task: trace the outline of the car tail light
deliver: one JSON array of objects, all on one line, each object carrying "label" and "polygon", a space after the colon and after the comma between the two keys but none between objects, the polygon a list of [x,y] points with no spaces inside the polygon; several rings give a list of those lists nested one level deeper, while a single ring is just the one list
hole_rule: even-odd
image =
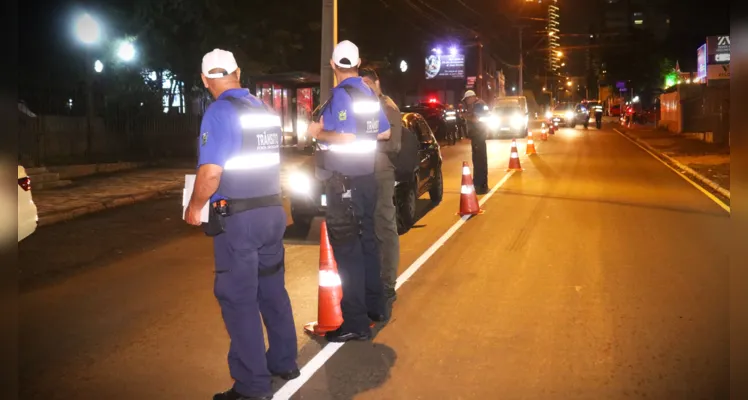
[{"label": "car tail light", "polygon": [[31,189],[31,180],[29,177],[26,177],[18,179],[18,185],[25,191],[30,191]]}]

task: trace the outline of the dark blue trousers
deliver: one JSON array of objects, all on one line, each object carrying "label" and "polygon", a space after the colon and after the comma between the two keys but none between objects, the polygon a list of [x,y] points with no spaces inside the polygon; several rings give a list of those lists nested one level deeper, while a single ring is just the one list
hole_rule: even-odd
[{"label": "dark blue trousers", "polygon": [[343,294],[341,305],[344,322],[340,328],[345,332],[370,332],[368,313],[382,314],[384,310],[383,285],[381,278],[381,264],[379,252],[379,246],[375,234],[374,219],[377,197],[377,184],[374,174],[352,178],[352,196],[353,210],[356,217],[360,222],[362,233],[359,237],[346,243],[333,245],[333,250],[341,279]]},{"label": "dark blue trousers", "polygon": [[[284,267],[274,274],[260,277],[259,272],[283,263],[284,253],[283,238],[286,225],[286,215],[282,207],[276,206],[245,211],[225,218],[225,232],[214,237],[215,273],[214,293],[220,305],[225,325],[231,340],[228,358],[230,372],[235,381],[234,389],[245,396],[262,396],[271,394],[271,372],[285,372],[297,368],[297,340],[290,300],[284,284]],[[263,320],[268,333],[269,348],[266,353],[262,326]]]}]

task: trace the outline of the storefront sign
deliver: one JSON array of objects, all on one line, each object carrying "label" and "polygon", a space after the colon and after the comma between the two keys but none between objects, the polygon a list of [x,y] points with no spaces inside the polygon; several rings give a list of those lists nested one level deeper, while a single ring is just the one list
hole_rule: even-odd
[{"label": "storefront sign", "polygon": [[467,77],[466,88],[467,89],[473,89],[475,86],[476,77],[474,76],[469,76],[471,77]]},{"label": "storefront sign", "polygon": [[708,81],[725,79],[730,79],[730,64],[717,64],[713,65],[707,65],[707,77]]},{"label": "storefront sign", "polygon": [[730,36],[711,36],[707,38],[707,51],[708,57],[707,64],[728,64],[730,61]]}]

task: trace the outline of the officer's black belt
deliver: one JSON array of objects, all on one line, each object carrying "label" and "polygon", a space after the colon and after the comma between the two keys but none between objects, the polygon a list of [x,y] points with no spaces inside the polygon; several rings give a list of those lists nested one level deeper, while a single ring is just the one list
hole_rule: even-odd
[{"label": "officer's black belt", "polygon": [[272,267],[260,269],[258,273],[259,278],[260,277],[265,277],[273,275],[281,270],[284,265],[284,261],[282,259],[279,263]]},{"label": "officer's black belt", "polygon": [[227,200],[228,204],[229,215],[237,214],[241,212],[259,208],[274,206],[282,206],[281,194],[272,195],[253,198],[239,199],[231,199]]}]

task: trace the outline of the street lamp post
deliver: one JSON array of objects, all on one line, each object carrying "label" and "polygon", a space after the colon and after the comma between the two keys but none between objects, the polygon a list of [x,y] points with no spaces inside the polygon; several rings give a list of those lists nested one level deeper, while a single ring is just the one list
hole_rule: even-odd
[{"label": "street lamp post", "polygon": [[85,70],[86,92],[86,98],[87,138],[86,156],[90,158],[92,154],[92,145],[93,139],[92,120],[94,112],[93,105],[93,80],[92,67],[96,69],[96,65],[92,61],[91,51],[90,47],[98,44],[101,36],[101,29],[99,23],[89,13],[84,13],[77,18],[74,23],[74,30],[77,39],[86,46],[85,55]]}]

